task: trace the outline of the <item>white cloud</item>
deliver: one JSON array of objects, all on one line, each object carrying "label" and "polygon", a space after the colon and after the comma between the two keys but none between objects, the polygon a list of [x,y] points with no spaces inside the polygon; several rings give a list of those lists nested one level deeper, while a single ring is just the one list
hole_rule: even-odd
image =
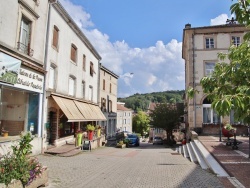
[{"label": "white cloud", "polygon": [[[125,97],[137,93],[145,93],[170,90],[179,90],[184,89],[184,61],[182,58],[182,43],[174,39],[165,45],[163,41],[157,41],[155,45],[145,48],[132,48],[124,41],[117,41],[112,44],[109,40],[109,36],[96,29],[91,29],[92,23],[90,19],[90,15],[84,11],[82,7],[74,5],[68,0],[63,0],[62,3],[68,12],[75,21],[101,56],[102,58],[101,63],[106,67],[120,76],[118,80],[118,97]],[[83,24],[85,22],[88,24]]]},{"label": "white cloud", "polygon": [[227,14],[222,14],[213,19],[212,20],[211,18],[210,25],[221,25],[226,24],[227,19],[229,18]]}]

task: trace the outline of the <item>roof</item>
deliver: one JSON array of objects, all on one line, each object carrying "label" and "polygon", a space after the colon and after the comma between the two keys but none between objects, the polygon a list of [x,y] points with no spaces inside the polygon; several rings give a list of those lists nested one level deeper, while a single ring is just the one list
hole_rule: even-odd
[{"label": "roof", "polygon": [[117,110],[124,111],[134,111],[131,109],[127,108],[123,105],[119,104],[117,104]]}]

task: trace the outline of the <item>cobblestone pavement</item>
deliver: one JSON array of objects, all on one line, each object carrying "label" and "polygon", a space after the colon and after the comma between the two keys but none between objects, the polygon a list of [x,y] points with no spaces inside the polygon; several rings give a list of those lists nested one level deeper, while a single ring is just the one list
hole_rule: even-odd
[{"label": "cobblestone pavement", "polygon": [[[249,142],[248,137],[243,137],[237,136],[237,140],[239,140],[243,142],[242,144],[238,145],[238,149],[237,150],[233,150],[231,146],[226,146],[225,142],[219,142],[219,137],[211,136],[199,136],[199,139],[206,148],[214,157],[227,172],[230,176],[229,178],[221,178],[221,180],[224,186],[228,188],[239,187],[244,188],[250,188],[250,170],[249,147]],[[223,137],[223,139],[227,138]]]},{"label": "cobblestone pavement", "polygon": [[75,156],[69,157],[61,157],[49,155],[39,155],[38,157],[42,164],[48,166],[49,170],[49,188],[74,188],[141,188],[208,188],[215,188],[224,187],[220,181],[219,178],[210,172],[201,169],[199,165],[194,164],[172,149],[146,143],[141,143],[140,147],[127,148],[121,149],[110,147],[99,148],[90,152],[83,152]]}]

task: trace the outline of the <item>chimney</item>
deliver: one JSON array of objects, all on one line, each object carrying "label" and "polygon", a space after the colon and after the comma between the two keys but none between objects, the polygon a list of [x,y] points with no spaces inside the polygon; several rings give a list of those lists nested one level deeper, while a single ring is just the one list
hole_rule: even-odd
[{"label": "chimney", "polygon": [[191,28],[191,23],[190,25],[189,23],[185,25],[185,29],[187,29]]}]

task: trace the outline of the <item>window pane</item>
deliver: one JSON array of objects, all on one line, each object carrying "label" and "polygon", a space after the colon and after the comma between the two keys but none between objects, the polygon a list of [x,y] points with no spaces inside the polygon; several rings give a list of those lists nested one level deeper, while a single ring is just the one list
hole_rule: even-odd
[{"label": "window pane", "polygon": [[73,44],[71,47],[71,60],[75,62],[76,62],[76,53],[77,49]]},{"label": "window pane", "polygon": [[55,26],[54,25],[53,36],[53,46],[57,48],[58,44],[58,31],[59,31],[57,27]]},{"label": "window pane", "polygon": [[211,123],[211,108],[204,107],[203,110],[203,123]]},{"label": "window pane", "polygon": [[69,78],[69,95],[74,96],[74,79],[70,77]]},{"label": "window pane", "polygon": [[220,119],[219,115],[214,111],[216,110],[213,110],[213,123],[220,123]]},{"label": "window pane", "polygon": [[206,38],[205,40],[206,44],[206,48],[214,48],[214,39],[212,38]]},{"label": "window pane", "polygon": [[49,87],[50,89],[54,89],[54,85],[55,75],[55,71],[53,67],[50,67],[49,78]]},{"label": "window pane", "polygon": [[215,64],[214,62],[206,62],[205,65],[205,76],[208,76],[212,74],[214,70]]}]

